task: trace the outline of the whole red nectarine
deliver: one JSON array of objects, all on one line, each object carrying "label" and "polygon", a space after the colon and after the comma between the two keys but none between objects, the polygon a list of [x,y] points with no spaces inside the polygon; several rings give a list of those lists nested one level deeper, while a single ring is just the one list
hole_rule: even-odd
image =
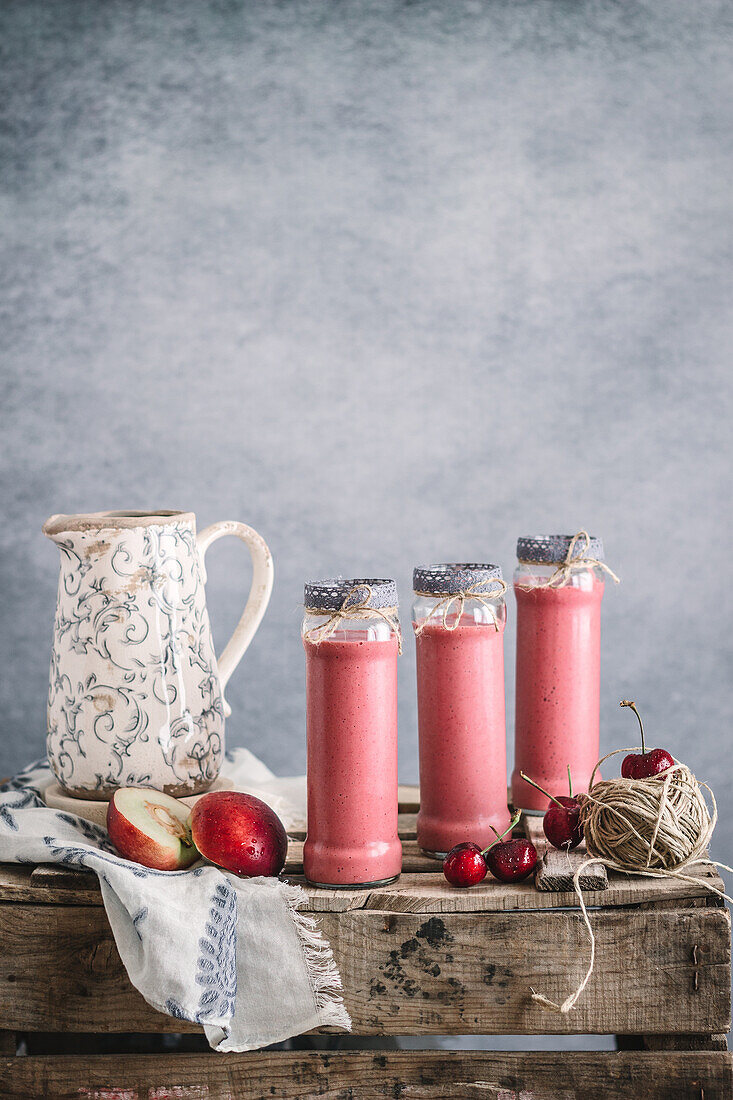
[{"label": "whole red nectarine", "polygon": [[280,819],[266,803],[252,795],[233,791],[215,791],[204,795],[197,801],[191,813],[191,829],[194,842],[201,853],[213,863],[236,874],[249,877],[258,876],[277,876],[283,868],[287,852],[287,835]]}]

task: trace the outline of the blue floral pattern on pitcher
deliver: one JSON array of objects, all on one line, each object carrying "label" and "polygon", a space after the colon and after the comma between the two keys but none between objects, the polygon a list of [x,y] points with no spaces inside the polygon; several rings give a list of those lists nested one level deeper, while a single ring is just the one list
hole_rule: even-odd
[{"label": "blue floral pattern on pitcher", "polygon": [[48,759],[61,785],[75,794],[103,796],[119,786],[151,786],[182,795],[208,788],[219,773],[224,747],[224,707],[205,601],[205,578],[193,522],[179,518],[174,522],[119,528],[113,526],[49,533],[62,553],[48,699]]}]

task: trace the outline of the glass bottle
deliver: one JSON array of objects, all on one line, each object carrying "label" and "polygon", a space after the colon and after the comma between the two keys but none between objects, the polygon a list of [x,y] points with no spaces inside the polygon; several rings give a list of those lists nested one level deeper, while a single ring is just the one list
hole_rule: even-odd
[{"label": "glass bottle", "polygon": [[512,778],[512,799],[516,806],[530,812],[544,812],[549,800],[520,777],[522,771],[554,796],[568,794],[568,767],[570,766],[574,791],[585,791],[599,756],[600,662],[601,603],[605,587],[602,541],[584,536],[546,535],[519,538],[517,545],[518,564],[514,576],[517,611],[515,741],[515,766]]},{"label": "glass bottle", "polygon": [[332,887],[378,886],[395,880],[401,872],[402,849],[398,834],[397,663],[401,643],[396,586],[393,580],[376,579],[334,580],[305,584],[305,615],[302,634],[306,657],[308,827],[304,848],[304,872],[311,884]]},{"label": "glass bottle", "polygon": [[499,565],[452,562],[413,570],[414,601],[413,618],[416,640],[420,784],[421,800],[417,823],[418,845],[427,854],[441,859],[457,842],[472,841],[484,848],[508,826],[503,636],[506,622],[505,587]]}]

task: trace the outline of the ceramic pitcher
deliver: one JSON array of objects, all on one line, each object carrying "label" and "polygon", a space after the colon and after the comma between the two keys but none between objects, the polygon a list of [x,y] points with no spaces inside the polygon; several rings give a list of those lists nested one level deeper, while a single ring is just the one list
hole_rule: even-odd
[{"label": "ceramic pitcher", "polygon": [[[272,558],[263,539],[246,524],[230,521],[216,523],[197,534],[192,512],[117,512],[51,516],[42,529],[62,552],[50,677],[47,748],[49,761],[62,787],[72,796],[104,800],[119,786],[151,786],[181,797],[207,790],[219,774],[224,747],[224,719],[231,712],[223,696],[224,688],[256,632],[268,604],[273,580]],[[248,545],[253,565],[253,580],[246,607],[230,641],[216,660],[206,606],[204,554],[211,543],[226,535],[235,535]]]}]

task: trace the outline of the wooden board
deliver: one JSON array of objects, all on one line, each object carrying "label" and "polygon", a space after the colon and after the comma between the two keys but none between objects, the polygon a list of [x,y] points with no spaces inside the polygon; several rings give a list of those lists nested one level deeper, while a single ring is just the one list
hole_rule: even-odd
[{"label": "wooden board", "polygon": [[[573,890],[573,879],[576,872],[589,857],[584,842],[577,848],[570,851],[560,851],[549,844],[543,832],[542,817],[525,816],[522,822],[524,833],[532,842],[537,850],[539,863],[535,878],[535,885],[538,890],[545,892],[567,892]],[[590,865],[585,869],[579,879],[579,886],[583,892],[605,890],[608,886],[608,874],[604,865],[599,862]]]},{"label": "wooden board", "polygon": [[[547,1012],[531,1000],[531,987],[562,1001],[586,971],[589,939],[576,911],[411,913],[362,909],[323,913],[319,922],[334,951],[356,1035],[592,1033],[724,1033],[730,1027],[730,920],[727,910],[716,907],[680,909],[598,909],[591,915],[597,942],[597,969],[576,1010],[564,1016]],[[12,1030],[131,1032],[196,1030],[193,1025],[156,1013],[131,986],[118,955],[104,910],[100,906],[0,905],[0,1028]]]},{"label": "wooden board", "polygon": [[[314,912],[342,912],[357,909],[374,909],[397,912],[489,912],[577,907],[579,902],[569,880],[564,891],[544,892],[536,889],[533,881],[511,885],[500,884],[490,876],[481,884],[466,891],[452,887],[444,879],[439,862],[421,854],[416,841],[416,814],[420,791],[415,787],[400,787],[399,829],[403,847],[403,872],[399,880],[391,886],[370,890],[328,890],[311,887],[302,876],[302,840],[291,839],[284,874],[304,886],[309,899],[304,907]],[[703,884],[707,882],[722,890],[723,885],[713,865],[705,863],[694,873],[700,884],[669,880],[602,872],[608,885],[608,890],[594,889],[594,876],[587,880],[584,898],[589,907],[639,905],[665,907],[674,904],[689,906],[715,904],[715,899]],[[95,875],[55,865],[41,865],[35,868],[14,864],[0,864],[0,901],[32,902],[38,904],[102,905],[101,894]],[[541,818],[526,817],[523,823],[525,830],[543,850],[546,844],[541,828]]]},{"label": "wooden board", "polygon": [[[574,889],[574,876],[587,858],[587,852],[563,852],[549,846],[540,858],[535,878],[536,889],[543,892],[554,893],[566,892]],[[608,877],[606,867],[601,862],[594,862],[583,868],[578,879],[579,888],[584,893],[588,891],[598,892],[608,889]]]},{"label": "wooden board", "polygon": [[[532,881],[515,884],[501,884],[489,877],[478,886],[463,890],[451,887],[441,873],[439,863],[422,855],[414,841],[403,841],[404,872],[395,884],[370,890],[325,890],[309,886],[302,876],[302,844],[292,841],[285,873],[289,880],[303,885],[308,897],[305,908],[315,912],[338,912],[366,908],[400,912],[488,912],[579,907],[575,892],[545,893],[536,890]],[[35,868],[14,864],[0,864],[0,902],[30,902],[35,904],[76,905],[103,905],[95,874],[51,865],[40,865]],[[723,885],[713,865],[705,864],[695,873],[700,885],[672,879],[659,879],[610,873],[608,890],[583,893],[587,906],[625,906],[714,905],[719,903],[703,883],[709,883],[722,889]]]},{"label": "wooden board", "polygon": [[420,798],[419,787],[415,785],[400,784],[398,788],[398,807],[400,813],[412,813],[417,814],[420,804]]},{"label": "wooden board", "polygon": [[[286,869],[288,879],[305,884],[307,908],[316,913],[334,949],[357,1034],[543,1033],[673,1033],[726,1032],[730,1023],[730,917],[702,883],[721,883],[711,864],[700,869],[699,884],[611,874],[607,890],[585,893],[598,940],[597,971],[578,1009],[564,1018],[549,1014],[530,1001],[530,986],[561,1000],[585,972],[588,938],[578,918],[575,892],[541,893],[529,882],[507,886],[490,879],[469,890],[454,889],[445,881],[438,863],[422,855],[416,846],[414,809],[404,810],[400,817],[405,869],[397,884],[372,890],[318,890],[302,880],[302,841],[291,841]],[[0,864],[0,1028],[53,1031],[197,1031],[197,1027],[156,1013],[131,987],[118,956],[101,903],[96,875],[53,865],[32,867]]]},{"label": "wooden board", "polygon": [[[289,880],[303,885],[309,898],[303,907],[313,912],[339,912],[356,909],[379,909],[384,911],[437,913],[458,912],[479,912],[544,911],[562,908],[579,908],[578,898],[574,891],[566,893],[543,893],[536,890],[532,881],[514,884],[501,884],[492,879],[466,890],[451,887],[440,873],[421,873],[403,874],[397,882],[391,885],[370,890],[317,890],[310,887],[301,876],[289,875]],[[604,891],[583,893],[588,908],[624,906],[638,906],[666,908],[672,905],[683,907],[718,904],[717,899],[702,885],[613,874],[610,878],[609,887]],[[706,878],[714,884],[720,881],[714,872]]]},{"label": "wooden board", "polygon": [[[398,833],[401,838],[406,839],[416,839],[417,809],[406,812],[399,811],[398,815]],[[305,838],[305,830],[290,829],[288,834],[291,841],[303,841]]]},{"label": "wooden board", "polygon": [[483,1100],[609,1100],[730,1100],[732,1089],[731,1055],[724,1053],[676,1052],[672,1053],[606,1052],[456,1052],[430,1050],[370,1052],[263,1052],[235,1055],[196,1054],[77,1057],[28,1057],[0,1060],[0,1099],[42,1097],[48,1100],[232,1100],[258,1100],[265,1095],[276,1100],[308,1100],[318,1097],[376,1100],[389,1096],[429,1100],[461,1100],[474,1097]]}]

